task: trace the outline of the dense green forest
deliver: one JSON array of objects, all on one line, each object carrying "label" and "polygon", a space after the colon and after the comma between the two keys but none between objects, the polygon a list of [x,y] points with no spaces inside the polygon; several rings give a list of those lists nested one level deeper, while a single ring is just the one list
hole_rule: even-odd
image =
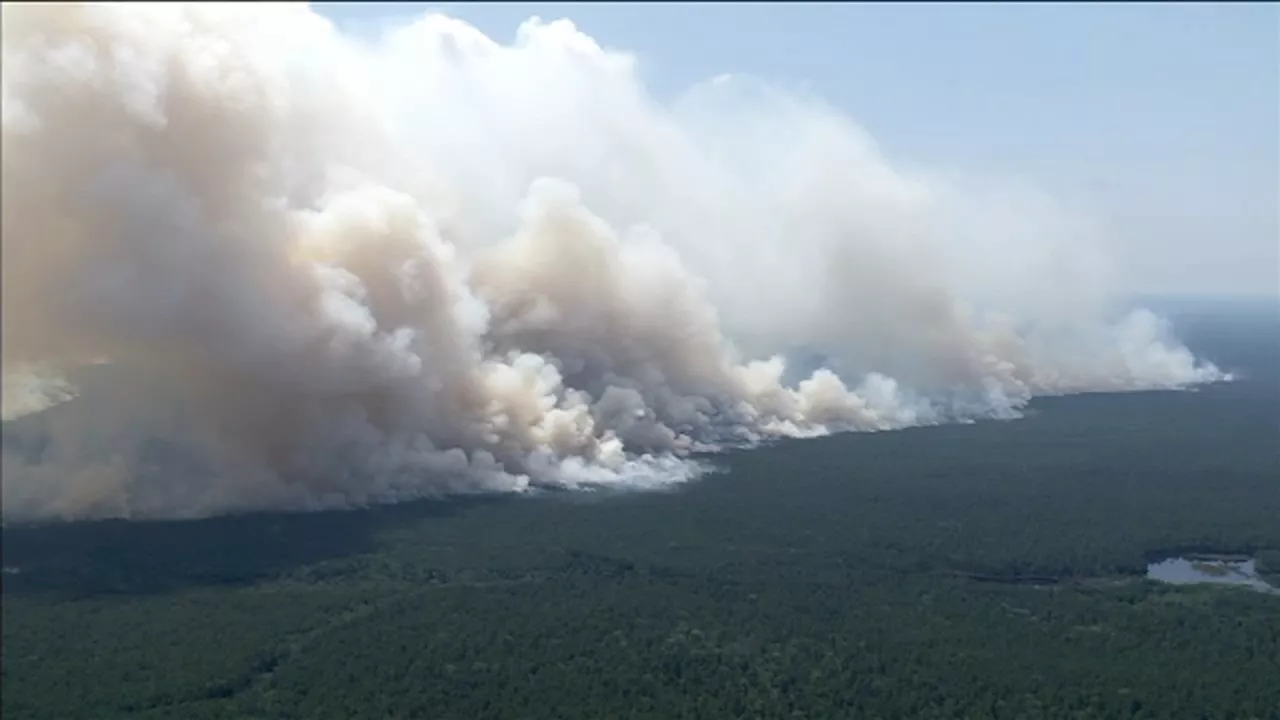
[{"label": "dense green forest", "polygon": [[350,512],[246,516],[168,523],[98,522],[3,529],[3,717],[10,719],[205,718],[639,719],[1154,718],[1280,718],[1280,596],[1227,587],[1165,585],[1143,578],[1146,563],[1191,550],[1255,555],[1271,578],[1280,575],[1280,331],[1274,317],[1181,312],[1178,328],[1197,350],[1245,375],[1241,381],[1189,391],[1041,399],[1024,419],[792,442],[713,458],[725,470],[668,492],[548,493],[533,497],[414,503]]}]

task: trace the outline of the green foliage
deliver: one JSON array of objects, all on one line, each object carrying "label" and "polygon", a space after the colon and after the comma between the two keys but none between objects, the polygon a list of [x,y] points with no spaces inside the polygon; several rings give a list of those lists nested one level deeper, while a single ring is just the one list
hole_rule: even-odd
[{"label": "green foliage", "polygon": [[[1039,401],[1028,419],[789,443],[718,459],[728,470],[665,494],[570,494],[291,516],[263,515],[185,523],[94,523],[4,530],[4,575],[3,717],[25,719],[263,719],[725,719],[1280,718],[1280,596],[1224,587],[1169,587],[1142,578],[1147,561],[1190,550],[1251,553],[1265,573],[1280,569],[1280,457],[1273,440],[1280,419],[1280,384],[1267,376],[1193,392],[1078,397]],[[1255,343],[1220,346],[1257,354]]]}]

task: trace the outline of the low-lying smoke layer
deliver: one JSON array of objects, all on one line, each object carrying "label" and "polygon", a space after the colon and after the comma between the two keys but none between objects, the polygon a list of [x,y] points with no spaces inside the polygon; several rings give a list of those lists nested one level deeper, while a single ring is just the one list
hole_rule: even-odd
[{"label": "low-lying smoke layer", "polygon": [[[41,441],[6,444],[4,517],[183,517],[246,509],[345,506],[444,493],[667,483],[692,476],[691,451],[843,430],[874,430],[985,417],[1012,417],[1036,394],[1177,387],[1221,378],[1171,339],[1161,321],[1146,311],[1110,318],[1096,231],[1033,191],[892,168],[854,124],[820,103],[743,79],[719,77],[664,105],[645,94],[630,56],[604,50],[566,21],[528,21],[512,45],[500,45],[463,23],[433,14],[367,43],[346,37],[305,6],[6,6],[3,27],[3,356],[7,413],[65,398],[68,388],[30,382],[30,372],[65,374],[98,362],[111,370],[93,393],[47,413]],[[795,379],[782,357],[799,352],[826,357],[825,367]]]}]

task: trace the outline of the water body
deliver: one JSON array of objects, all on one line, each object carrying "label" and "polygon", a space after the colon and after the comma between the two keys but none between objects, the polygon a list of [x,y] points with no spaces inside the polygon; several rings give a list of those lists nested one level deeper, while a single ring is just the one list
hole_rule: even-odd
[{"label": "water body", "polygon": [[1280,593],[1280,589],[1269,584],[1261,578],[1257,570],[1255,559],[1225,560],[1194,559],[1183,557],[1175,557],[1147,565],[1147,578],[1173,584],[1189,584],[1208,583],[1246,586],[1263,592]]}]

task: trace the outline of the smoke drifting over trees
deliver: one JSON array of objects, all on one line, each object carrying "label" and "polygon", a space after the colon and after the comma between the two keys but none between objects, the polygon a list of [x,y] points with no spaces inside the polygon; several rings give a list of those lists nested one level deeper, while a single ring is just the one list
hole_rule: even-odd
[{"label": "smoke drifting over trees", "polygon": [[[892,167],[854,123],[819,102],[736,77],[715,78],[667,105],[647,96],[629,55],[604,50],[566,21],[529,20],[506,46],[455,20],[432,14],[368,42],[346,37],[305,6],[7,6],[3,26],[3,353],[7,416],[31,410],[69,392],[56,378],[97,362],[110,366],[110,380],[53,419],[39,453],[5,447],[5,517],[184,517],[246,509],[343,506],[454,492],[519,491],[532,486],[656,486],[696,475],[689,452],[769,439],[1015,415],[1039,394],[1180,387],[1225,377],[1170,337],[1163,321],[1147,311],[1113,314],[1095,230],[1032,190]],[[192,471],[157,473],[153,467],[158,440],[182,447]],[[828,365],[794,381],[783,357],[821,351]]]}]

